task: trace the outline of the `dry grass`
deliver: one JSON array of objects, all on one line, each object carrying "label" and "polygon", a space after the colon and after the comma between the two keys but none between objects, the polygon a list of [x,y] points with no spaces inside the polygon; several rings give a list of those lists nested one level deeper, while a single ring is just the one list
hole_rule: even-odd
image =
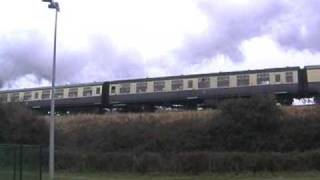
[{"label": "dry grass", "polygon": [[[219,114],[219,110],[205,110],[201,111],[188,111],[166,112],[144,113],[108,113],[103,115],[93,114],[80,114],[60,117],[56,120],[58,121],[58,126],[77,126],[82,124],[86,126],[98,125],[101,123],[124,123],[139,121],[155,122],[159,122],[163,124],[182,121],[199,120],[205,121],[211,119],[215,117]],[[281,107],[284,114],[288,117],[293,117],[301,119],[305,119],[307,117],[320,117],[320,106],[293,106],[289,107]]]},{"label": "dry grass", "polygon": [[[81,114],[66,116],[59,117],[57,120],[57,125],[63,127],[85,126],[96,126],[100,124],[116,123],[119,124],[138,121],[152,122],[156,122],[164,124],[182,121],[188,121],[193,120],[206,121],[215,117],[219,114],[219,110],[204,110],[202,111],[189,111],[167,112],[143,113],[108,113],[103,115],[93,114]],[[281,108],[284,114],[288,117],[293,117],[301,119],[305,119],[307,117],[320,117],[320,106],[295,106],[293,107],[283,107]]]},{"label": "dry grass", "polygon": [[190,111],[168,112],[144,113],[110,113],[102,115],[92,114],[82,114],[66,116],[59,117],[57,120],[59,126],[66,126],[84,124],[87,126],[96,125],[101,123],[105,124],[106,123],[122,123],[133,122],[137,121],[160,122],[163,124],[175,122],[179,121],[200,120],[207,120],[217,115],[219,111],[213,110],[206,110],[204,111]]},{"label": "dry grass", "polygon": [[[284,172],[282,173],[265,173],[249,174],[251,173],[245,174],[232,174],[234,173],[226,174],[206,174],[194,176],[182,175],[163,175],[159,174],[151,175],[146,175],[126,174],[104,173],[89,173],[75,174],[69,173],[57,174],[57,179],[62,180],[129,180],[127,179],[134,180],[214,180],[272,180],[320,180],[319,172],[304,172],[306,173],[298,172]],[[44,178],[45,180],[49,179],[46,174]]]},{"label": "dry grass", "polygon": [[[316,105],[310,105],[308,106],[298,106],[282,107],[282,110],[287,117],[289,117],[289,119],[295,118],[298,119],[307,119],[307,117],[316,117],[320,117],[320,106]],[[315,118],[311,118],[313,119]]]}]

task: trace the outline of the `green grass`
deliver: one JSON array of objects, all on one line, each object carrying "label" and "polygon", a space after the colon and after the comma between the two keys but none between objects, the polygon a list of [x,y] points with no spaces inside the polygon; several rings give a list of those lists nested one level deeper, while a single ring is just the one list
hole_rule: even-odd
[{"label": "green grass", "polygon": [[[60,173],[56,174],[56,180],[320,180],[320,172],[303,172],[299,173],[295,172],[291,173],[287,172],[285,173],[273,173],[275,174],[267,173],[263,173],[251,174],[253,173],[245,174],[218,174],[206,175],[208,174],[200,175],[166,175],[156,174],[142,175],[131,174],[99,173],[82,173],[84,174],[78,173]],[[46,176],[43,180],[47,180]]]},{"label": "green grass", "polygon": [[12,179],[12,176],[13,172],[8,170],[9,171],[4,170],[0,170],[0,178],[1,180],[4,179]]}]

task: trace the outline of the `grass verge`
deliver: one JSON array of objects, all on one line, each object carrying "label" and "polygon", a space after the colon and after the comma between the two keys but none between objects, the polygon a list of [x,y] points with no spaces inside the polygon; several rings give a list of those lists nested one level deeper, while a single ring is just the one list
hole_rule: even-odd
[{"label": "grass verge", "polygon": [[[260,173],[252,174],[254,173],[232,174],[233,173],[225,174],[212,174],[190,175],[175,175],[153,174],[142,175],[132,174],[128,174],[118,173],[120,174],[112,173],[60,173],[56,174],[56,180],[320,180],[320,172],[285,172],[281,173]],[[42,179],[47,180],[47,175]]]}]

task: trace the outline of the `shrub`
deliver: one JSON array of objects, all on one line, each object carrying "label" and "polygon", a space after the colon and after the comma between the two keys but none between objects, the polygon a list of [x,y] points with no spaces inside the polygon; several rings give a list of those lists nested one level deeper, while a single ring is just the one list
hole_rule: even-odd
[{"label": "shrub", "polygon": [[260,153],[230,152],[191,152],[166,154],[146,152],[138,155],[133,153],[120,153],[116,152],[110,153],[90,153],[59,150],[56,154],[56,166],[58,170],[79,171],[91,171],[114,172],[136,172],[144,174],[144,173],[161,172],[184,173],[196,174],[203,173],[224,173],[235,172],[239,173],[244,172],[270,172],[293,171],[307,171],[320,170],[320,150],[300,153],[293,152],[291,153],[278,153],[268,152]]},{"label": "shrub", "polygon": [[273,97],[254,97],[246,99],[238,99],[228,100],[221,104],[219,108],[221,112],[219,117],[212,121],[209,132],[212,140],[212,148],[217,150],[224,151],[224,150],[231,151],[277,151],[277,144],[279,140],[279,137],[282,126],[281,120],[282,118],[282,114]]}]

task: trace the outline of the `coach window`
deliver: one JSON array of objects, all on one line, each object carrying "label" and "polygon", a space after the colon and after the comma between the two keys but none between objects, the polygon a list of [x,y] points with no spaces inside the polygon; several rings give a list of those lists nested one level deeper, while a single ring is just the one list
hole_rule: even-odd
[{"label": "coach window", "polygon": [[159,92],[164,91],[165,85],[165,81],[155,81],[154,84],[154,92]]},{"label": "coach window", "polygon": [[102,88],[98,87],[96,89],[96,94],[100,94],[101,93],[101,89]]},{"label": "coach window", "polygon": [[183,80],[182,79],[178,79],[176,80],[172,80],[171,83],[171,87],[172,91],[176,91],[183,90]]},{"label": "coach window", "polygon": [[209,88],[210,86],[210,78],[208,77],[201,77],[203,78],[199,78],[198,81],[198,88]]},{"label": "coach window", "polygon": [[143,93],[147,91],[147,82],[140,82],[136,83],[136,93]]},{"label": "coach window", "polygon": [[121,84],[120,87],[120,94],[126,94],[130,93],[130,83],[123,83],[125,84]]},{"label": "coach window", "polygon": [[32,93],[30,92],[24,92],[23,100],[26,101],[31,100],[32,97]]},{"label": "coach window", "polygon": [[270,77],[269,73],[261,73],[257,74],[257,84],[260,85],[265,85],[270,84]]},{"label": "coach window", "polygon": [[50,90],[43,90],[42,93],[42,99],[50,99],[50,94],[51,94]]},{"label": "coach window", "polygon": [[280,83],[281,81],[281,75],[280,74],[276,74],[275,77],[275,81],[276,83]]},{"label": "coach window", "polygon": [[218,76],[217,79],[217,87],[229,87],[230,85],[230,80],[229,76]]},{"label": "coach window", "polygon": [[71,98],[76,98],[78,95],[78,88],[70,88],[69,90],[68,97]]},{"label": "coach window", "polygon": [[293,81],[293,72],[286,72],[286,82],[288,83],[292,83]]},{"label": "coach window", "polygon": [[188,80],[188,88],[193,88],[193,80]]},{"label": "coach window", "polygon": [[84,87],[83,90],[83,96],[85,97],[92,96],[92,88],[90,87]]},{"label": "coach window", "polygon": [[55,98],[59,99],[64,97],[63,96],[64,89],[56,89],[55,94]]},{"label": "coach window", "polygon": [[249,78],[250,80],[249,75],[238,75],[237,78],[237,86],[249,86]]},{"label": "coach window", "polygon": [[39,92],[35,92],[34,96],[35,94],[34,99],[39,99]]},{"label": "coach window", "polygon": [[4,93],[2,94],[0,94],[0,103],[4,103],[8,101],[7,100],[8,95]]},{"label": "coach window", "polygon": [[116,91],[116,87],[115,86],[111,86],[111,92],[113,95]]},{"label": "coach window", "polygon": [[19,93],[17,92],[18,93],[13,93],[11,96],[11,102],[19,102]]}]

